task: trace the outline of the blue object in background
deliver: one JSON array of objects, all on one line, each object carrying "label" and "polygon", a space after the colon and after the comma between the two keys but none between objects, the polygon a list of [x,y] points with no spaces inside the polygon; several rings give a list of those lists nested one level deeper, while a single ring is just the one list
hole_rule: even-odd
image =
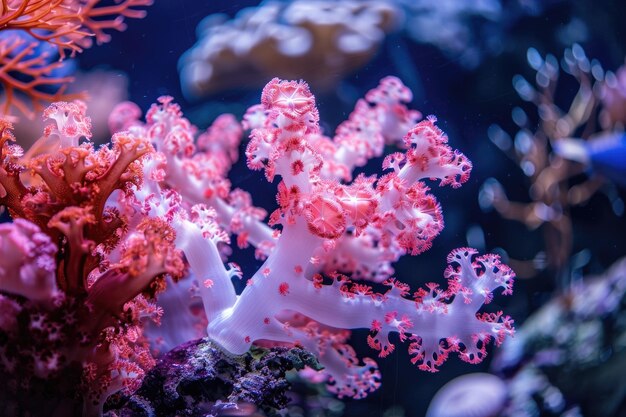
[{"label": "blue object in background", "polygon": [[594,171],[609,178],[617,184],[626,187],[626,131],[620,133],[612,134],[589,143],[588,147],[591,166]]},{"label": "blue object in background", "polygon": [[588,166],[592,171],[608,178],[617,184],[626,187],[626,132],[618,132],[614,133],[608,133],[591,140],[572,139],[566,138],[558,140],[554,145],[555,152],[566,159],[576,161]]}]

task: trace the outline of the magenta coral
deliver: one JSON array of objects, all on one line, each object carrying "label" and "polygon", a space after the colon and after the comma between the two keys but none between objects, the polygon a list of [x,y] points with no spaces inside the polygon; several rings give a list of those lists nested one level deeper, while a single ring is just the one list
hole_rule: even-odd
[{"label": "magenta coral", "polygon": [[[441,186],[458,187],[469,178],[471,163],[463,154],[450,148],[434,117],[418,122],[421,115],[402,104],[411,100],[411,92],[395,77],[387,77],[358,104],[348,120],[338,128],[334,139],[323,135],[314,98],[304,82],[273,80],[264,88],[260,105],[251,107],[243,122],[251,130],[246,156],[249,169],[263,170],[269,182],[279,178],[276,210],[269,217],[269,228],[263,221],[266,212],[253,206],[249,193],[232,189],[223,176],[236,158],[236,146],[241,133],[234,121],[218,120],[206,135],[219,134],[223,139],[208,153],[193,142],[194,129],[168,97],[148,111],[145,125],[114,113],[115,125],[128,126],[133,135],[150,138],[160,157],[144,166],[145,183],[135,204],[148,214],[165,217],[176,231],[177,247],[182,250],[198,283],[208,321],[208,336],[230,353],[243,354],[255,342],[301,345],[318,355],[331,390],[341,396],[363,397],[379,386],[380,375],[374,360],[366,359],[361,363],[347,342],[347,329],[368,328],[372,332],[367,341],[383,358],[395,349],[387,335],[397,331],[401,341],[409,341],[409,352],[418,368],[435,372],[452,351],[473,364],[484,359],[489,340],[499,343],[513,332],[511,319],[501,314],[479,314],[482,305],[490,302],[497,287],[511,293],[514,273],[494,255],[478,256],[474,249],[460,248],[449,254],[448,288],[431,284],[410,296],[409,286],[391,277],[392,263],[405,253],[415,255],[426,251],[443,227],[442,209],[422,179],[438,179]],[[230,234],[237,234],[237,246],[253,245],[264,264],[248,280],[244,292],[237,296],[230,278],[241,274],[237,266],[223,267],[221,246],[230,243]],[[384,143],[398,144],[406,150],[386,157],[383,167],[390,171],[381,177],[360,175],[352,179],[353,169],[382,154]],[[380,294],[363,282],[354,282],[348,278],[382,282],[391,288]],[[119,108],[121,114],[137,115],[127,103]]]},{"label": "magenta coral", "polygon": [[[368,344],[383,358],[396,348],[388,336],[397,332],[401,342],[407,342],[412,364],[434,373],[453,351],[463,360],[474,364],[484,359],[489,341],[499,344],[513,331],[511,318],[500,313],[480,313],[481,307],[491,301],[496,288],[511,294],[514,274],[496,255],[479,256],[475,250],[462,247],[449,253],[446,289],[432,283],[410,295],[410,286],[394,278],[392,264],[405,254],[417,255],[429,249],[444,225],[441,207],[423,180],[431,179],[456,188],[468,180],[472,165],[462,153],[452,150],[433,116],[419,122],[422,115],[405,107],[412,94],[397,78],[387,77],[360,102],[332,139],[322,132],[315,100],[305,82],[271,80],[263,91],[260,105],[251,107],[244,119],[244,128],[252,130],[245,154],[250,169],[263,170],[268,181],[278,180],[277,207],[270,215],[253,204],[251,194],[232,188],[226,176],[237,157],[243,129],[232,115],[222,115],[200,135],[169,96],[160,98],[141,123],[139,109],[131,103],[120,104],[112,114],[109,125],[117,129],[110,145],[95,149],[89,141],[91,125],[83,102],[54,103],[43,114],[51,122],[37,144],[27,153],[13,143],[10,122],[0,124],[0,205],[7,207],[15,223],[0,227],[0,248],[3,252],[0,304],[9,315],[0,315],[0,331],[12,343],[1,351],[1,370],[10,376],[8,396],[24,387],[35,393],[37,381],[58,381],[58,395],[66,395],[74,412],[79,404],[69,393],[80,392],[84,412],[95,415],[109,395],[120,390],[132,392],[155,362],[147,346],[179,340],[169,320],[163,336],[148,340],[143,332],[145,318],[158,321],[164,312],[151,301],[170,283],[186,276],[185,288],[194,288],[202,298],[208,335],[215,344],[234,355],[246,353],[252,344],[298,346],[313,352],[325,368],[315,379],[328,381],[328,388],[339,396],[363,397],[380,386],[381,377],[374,359],[359,359],[348,342],[351,329],[370,329]],[[238,247],[254,246],[257,259],[265,261],[238,295],[230,279],[244,277],[237,264],[224,265],[232,235]],[[354,169],[381,155],[385,144],[396,145],[404,150],[385,157],[382,176],[351,175]],[[179,332],[194,336],[203,317],[181,319]],[[172,300],[183,300],[174,285],[167,289],[168,310]],[[367,281],[381,283],[389,289],[380,294]]]},{"label": "magenta coral", "polygon": [[20,295],[33,300],[44,300],[53,298],[57,290],[54,276],[56,247],[47,235],[41,232],[38,227],[27,221],[17,218],[14,223],[6,224],[0,224],[0,253],[2,253],[2,262],[0,262],[0,290]]},{"label": "magenta coral", "polygon": [[[2,121],[0,137],[0,205],[7,207],[15,222],[0,226],[0,286],[3,317],[0,321],[0,335],[7,341],[0,350],[0,372],[6,376],[7,387],[0,397],[8,408],[0,410],[10,414],[29,411],[37,414],[49,406],[63,415],[76,415],[81,408],[86,415],[96,414],[109,395],[123,389],[131,392],[154,362],[142,333],[141,319],[152,318],[158,320],[161,311],[147,300],[162,288],[164,276],[180,277],[184,269],[180,252],[174,246],[175,233],[164,220],[145,216],[135,217],[132,223],[106,201],[118,193],[130,197],[142,181],[141,160],[154,150],[146,140],[122,134],[114,135],[111,146],[104,146],[96,150],[90,142],[78,143],[91,136],[89,119],[85,114],[86,106],[80,102],[69,103],[59,102],[50,106],[43,115],[51,121],[37,147],[38,154],[25,155],[20,147],[9,142],[14,140],[9,123]],[[19,392],[28,392],[31,397],[26,402]]]}]

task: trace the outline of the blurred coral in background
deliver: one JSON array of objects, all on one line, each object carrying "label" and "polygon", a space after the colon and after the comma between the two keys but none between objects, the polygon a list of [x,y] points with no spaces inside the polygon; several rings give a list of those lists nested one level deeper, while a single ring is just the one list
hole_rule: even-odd
[{"label": "blurred coral in background", "polygon": [[505,42],[506,32],[521,18],[531,15],[538,15],[561,0],[442,0],[435,2],[427,0],[396,0],[391,2],[403,9],[406,19],[404,30],[409,38],[419,43],[430,44],[438,48],[445,54],[462,66],[468,68],[476,68],[485,57],[501,53],[506,47]]},{"label": "blurred coral in background", "polygon": [[[225,90],[258,87],[274,76],[305,79],[315,88],[323,91],[335,88],[340,81],[366,64],[378,53],[386,38],[395,33],[401,33],[412,41],[434,46],[466,68],[475,68],[486,55],[501,53],[504,48],[502,37],[510,26],[524,16],[538,14],[558,1],[542,2],[524,0],[505,2],[499,0],[443,1],[395,0],[339,1],[335,0],[291,1],[271,0],[240,10],[232,20],[226,14],[213,14],[206,17],[196,29],[197,43],[182,56],[179,63],[182,87],[187,98],[196,99]],[[394,50],[402,45],[402,41],[389,50],[392,55],[405,54]]]},{"label": "blurred coral in background", "polygon": [[[92,140],[96,145],[108,142],[111,136],[108,123],[109,117],[115,106],[128,99],[128,76],[120,71],[102,69],[98,68],[87,71],[77,70],[73,76],[74,80],[69,84],[66,93],[79,96],[86,93],[85,102],[89,108],[91,123]],[[31,120],[23,120],[14,124],[14,133],[20,146],[26,149],[32,149],[32,145],[40,138],[47,123],[43,118],[35,117]]]},{"label": "blurred coral in background", "polygon": [[198,43],[182,56],[179,65],[183,89],[187,97],[199,97],[231,88],[259,87],[273,77],[306,79],[315,89],[331,89],[347,74],[357,69],[369,61],[377,51],[387,33],[398,28],[402,20],[402,13],[391,4],[383,1],[340,1],[323,1],[265,2],[259,7],[242,9],[233,20],[227,20],[227,16],[217,14],[208,16],[197,28]]},{"label": "blurred coral in background", "polygon": [[626,386],[623,376],[626,347],[624,340],[626,333],[626,259],[622,258],[609,267],[603,274],[588,277],[550,300],[530,317],[511,341],[499,353],[492,363],[492,370],[507,382],[510,402],[500,415],[505,417],[523,415],[583,416],[593,417],[608,416],[623,416],[626,411]]},{"label": "blurred coral in background", "polygon": [[[521,222],[530,229],[542,228],[545,244],[543,251],[530,261],[522,262],[512,261],[521,277],[532,277],[545,268],[553,272],[561,286],[570,282],[574,259],[573,224],[570,213],[572,207],[584,204],[598,191],[606,193],[615,215],[620,216],[624,214],[624,203],[615,190],[613,183],[622,186],[626,185],[626,135],[624,131],[626,95],[624,95],[624,69],[620,68],[616,74],[605,71],[597,60],[590,60],[579,45],[574,45],[571,49],[567,49],[560,65],[556,57],[549,54],[544,58],[533,47],[527,51],[529,65],[536,71],[535,87],[519,74],[513,79],[514,87],[522,99],[535,105],[537,115],[530,115],[520,107],[515,107],[512,112],[513,120],[520,128],[513,138],[497,125],[490,126],[489,135],[491,141],[516,162],[530,181],[528,192],[531,200],[528,204],[509,201],[501,184],[495,179],[488,179],[481,190],[480,203],[486,209],[493,207],[505,218]],[[566,91],[559,85],[563,76],[570,76],[577,84],[577,93],[564,102]]]}]

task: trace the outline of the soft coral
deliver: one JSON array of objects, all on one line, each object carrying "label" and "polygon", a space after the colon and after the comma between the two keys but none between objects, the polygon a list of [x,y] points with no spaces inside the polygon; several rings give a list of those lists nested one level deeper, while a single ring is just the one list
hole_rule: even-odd
[{"label": "soft coral", "polygon": [[[113,139],[113,144],[96,149],[88,142],[79,144],[79,140],[90,138],[90,126],[83,103],[60,103],[53,104],[45,113],[53,122],[46,130],[42,139],[46,144],[40,154],[25,156],[19,147],[8,143],[13,139],[9,124],[3,121],[0,151],[0,204],[8,208],[15,223],[2,225],[0,243],[2,251],[2,303],[8,307],[6,314],[17,313],[17,321],[3,318],[0,332],[9,343],[3,347],[0,368],[10,388],[2,394],[7,401],[7,412],[42,412],[46,406],[67,416],[81,409],[88,414],[95,414],[110,394],[124,388],[130,391],[135,388],[146,370],[154,364],[141,330],[140,321],[147,318],[158,319],[161,311],[141,295],[151,298],[162,289],[164,276],[180,277],[184,269],[180,252],[174,247],[175,233],[165,221],[136,213],[131,228],[122,208],[106,203],[115,193],[130,197],[142,181],[142,159],[154,150],[146,140],[118,133]],[[24,388],[42,401],[25,400],[17,393]],[[48,395],[53,396],[55,404],[43,400]]]},{"label": "soft coral", "polygon": [[[498,287],[510,293],[514,273],[494,255],[478,256],[474,249],[460,248],[449,255],[448,289],[432,284],[410,296],[408,285],[389,277],[393,272],[391,265],[405,253],[415,255],[426,251],[443,227],[442,209],[423,180],[439,178],[439,185],[457,187],[468,180],[472,165],[464,155],[450,148],[434,117],[418,122],[421,115],[404,105],[412,96],[397,78],[390,77],[358,103],[349,120],[339,127],[334,139],[323,135],[314,98],[305,82],[273,80],[264,88],[260,104],[250,109],[243,123],[252,130],[246,152],[248,168],[264,171],[268,182],[278,178],[277,209],[269,216],[269,226],[263,222],[264,211],[254,208],[248,194],[231,189],[223,174],[232,161],[220,155],[220,163],[197,168],[197,161],[210,158],[192,140],[195,130],[168,97],[149,110],[145,123],[127,119],[122,123],[135,135],[149,137],[159,154],[160,168],[145,171],[154,181],[146,181],[136,203],[149,213],[166,214],[177,235],[176,244],[183,252],[198,282],[207,317],[209,337],[232,354],[243,354],[255,342],[303,346],[318,355],[331,390],[342,396],[363,397],[380,385],[380,375],[373,359],[359,360],[347,342],[346,329],[365,328],[372,330],[368,343],[386,357],[394,348],[387,335],[395,331],[409,346],[412,361],[422,369],[435,372],[451,352],[457,352],[462,359],[473,363],[484,359],[488,340],[498,343],[513,332],[511,319],[501,314],[485,315],[477,313]],[[230,243],[230,234],[238,234],[237,245],[255,245],[258,258],[266,261],[249,280],[239,296],[230,281],[234,274],[223,266],[221,246]],[[357,176],[351,183],[353,169],[382,154],[384,143],[400,145],[406,151],[388,156],[383,165],[389,172],[379,177]],[[348,276],[385,283],[390,289],[380,294],[364,283],[353,282]],[[226,148],[237,142],[228,140],[222,145]],[[404,138],[399,132],[399,126],[406,128]]]}]

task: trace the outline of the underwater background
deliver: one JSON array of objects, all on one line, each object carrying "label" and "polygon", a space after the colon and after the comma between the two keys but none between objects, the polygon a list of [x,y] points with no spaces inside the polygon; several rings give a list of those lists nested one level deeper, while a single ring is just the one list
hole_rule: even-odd
[{"label": "underwater background", "polygon": [[[622,1],[512,0],[454,1],[406,1],[385,2],[397,10],[397,21],[378,34],[366,55],[335,67],[316,62],[324,51],[300,68],[291,61],[272,60],[226,68],[214,84],[194,85],[184,70],[192,59],[189,51],[199,40],[199,26],[219,25],[242,18],[242,9],[266,7],[269,2],[243,1],[155,0],[144,18],[131,21],[125,31],[112,34],[111,42],[86,50],[71,61],[77,74],[108,74],[106,78],[81,78],[84,89],[94,98],[111,93],[111,101],[130,100],[145,110],[161,95],[171,95],[191,122],[204,130],[222,113],[232,113],[240,120],[249,107],[259,102],[262,87],[282,70],[292,78],[308,81],[319,109],[322,129],[332,132],[351,112],[355,102],[387,75],[397,76],[414,92],[411,106],[425,115],[436,114],[439,127],[446,132],[453,147],[461,149],[474,164],[471,179],[459,190],[443,189],[435,191],[444,212],[445,227],[429,251],[418,257],[404,257],[395,265],[396,275],[415,288],[440,279],[450,248],[473,246],[481,252],[497,252],[518,275],[512,297],[494,299],[493,306],[514,318],[520,344],[532,338],[523,331],[527,319],[562,294],[582,289],[587,277],[602,275],[626,253],[626,168],[624,130],[626,118],[604,130],[598,120],[589,130],[619,135],[610,152],[580,166],[579,172],[559,187],[574,187],[599,174],[605,174],[582,204],[537,205],[523,217],[529,221],[517,221],[498,200],[504,190],[509,201],[545,203],[538,194],[529,160],[522,157],[532,137],[516,134],[520,129],[530,133],[542,128],[536,105],[519,97],[528,93],[519,75],[533,84],[544,63],[561,62],[565,53],[577,60],[583,53],[597,70],[611,71],[620,84],[622,103],[626,103],[626,75],[617,73],[626,56],[626,4]],[[490,349],[488,358],[478,366],[451,359],[434,375],[411,366],[408,353],[403,349],[378,360],[383,386],[363,399],[337,399],[297,380],[294,384],[300,403],[286,415],[335,416],[424,416],[436,392],[452,379],[468,373],[491,372],[511,381],[532,359],[535,350],[526,344],[513,362],[491,363],[502,349]],[[602,399],[563,385],[558,377],[560,366],[547,366],[550,383],[559,386],[564,397],[552,408],[538,395],[523,397],[537,406],[501,415],[626,416],[626,377],[596,377],[587,367],[581,375],[572,370],[569,377],[597,381],[599,392],[620,392],[606,409]],[[603,352],[598,362],[626,373],[626,363],[621,357],[626,349],[625,314],[626,296],[598,315],[599,324],[588,338],[620,341],[594,346]],[[269,184],[261,173],[248,170],[242,156],[228,175],[234,189],[254,190],[254,203],[270,212],[276,207],[275,184]],[[579,90],[580,82],[564,73],[552,94],[553,102],[567,111]],[[254,248],[235,250],[228,260],[239,264],[245,276],[250,276],[262,263],[254,259]],[[365,341],[367,330],[355,330],[351,342],[359,356],[372,355]],[[577,332],[577,319],[549,316],[559,326]],[[566,232],[551,224],[555,216],[565,215],[572,229]],[[373,173],[380,167],[381,156],[357,172]],[[94,134],[94,143],[107,142],[107,130]],[[289,1],[273,2],[281,22],[280,10],[289,6]],[[321,398],[307,411],[305,396]],[[588,135],[584,127],[571,133],[572,139]],[[537,342],[537,352],[554,341]],[[474,415],[442,412],[440,416]],[[219,65],[220,56],[213,57],[215,67]],[[624,266],[614,274],[624,276]],[[246,282],[236,282],[240,292]],[[571,347],[579,342],[559,342]]]}]

